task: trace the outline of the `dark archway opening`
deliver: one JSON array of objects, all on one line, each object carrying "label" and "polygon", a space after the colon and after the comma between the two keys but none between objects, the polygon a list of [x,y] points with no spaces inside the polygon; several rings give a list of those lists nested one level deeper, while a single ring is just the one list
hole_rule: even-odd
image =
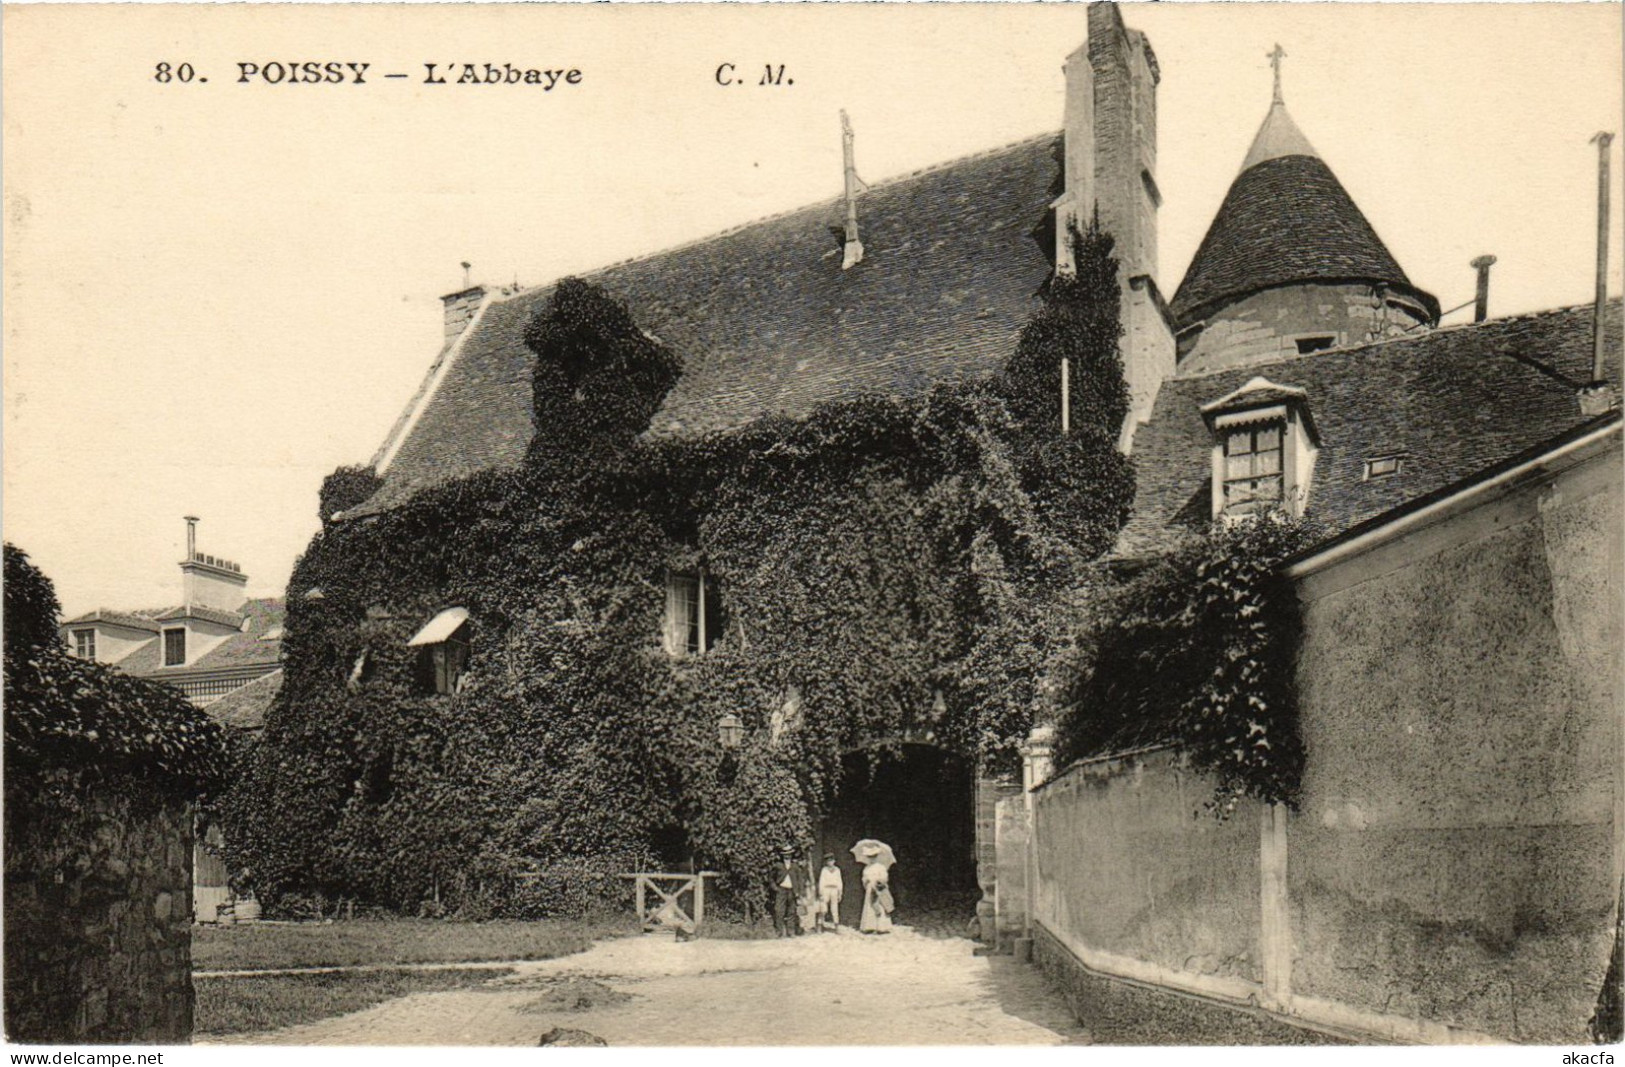
[{"label": "dark archway opening", "polygon": [[840,921],[856,927],[863,898],[861,867],[848,849],[861,838],[875,837],[894,847],[898,860],[890,881],[900,924],[938,932],[962,933],[973,914],[979,894],[976,875],[974,807],[974,769],[968,761],[932,745],[906,744],[895,749],[879,748],[850,752],[844,757],[840,785],[820,825],[817,863],[826,852],[835,854],[846,882]]}]

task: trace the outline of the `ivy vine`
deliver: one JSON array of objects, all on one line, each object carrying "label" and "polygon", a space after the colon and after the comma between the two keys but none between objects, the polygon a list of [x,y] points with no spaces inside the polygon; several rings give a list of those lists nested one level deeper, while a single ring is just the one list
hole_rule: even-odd
[{"label": "ivy vine", "polygon": [[1094,606],[1098,616],[1058,678],[1059,702],[1064,711],[1057,725],[1056,758],[1061,763],[1163,745],[1182,746],[1194,766],[1215,776],[1216,788],[1207,808],[1223,819],[1247,796],[1296,808],[1305,752],[1299,729],[1295,672],[1303,625],[1296,590],[1280,569],[1281,563],[1310,542],[1305,525],[1276,513],[1215,524],[1211,531],[1158,562]]}]

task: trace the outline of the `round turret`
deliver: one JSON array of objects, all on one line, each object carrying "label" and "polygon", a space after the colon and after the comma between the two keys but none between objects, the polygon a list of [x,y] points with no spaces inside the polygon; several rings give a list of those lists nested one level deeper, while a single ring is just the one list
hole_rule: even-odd
[{"label": "round turret", "polygon": [[1373,341],[1436,325],[1440,313],[1436,298],[1414,286],[1327,165],[1321,160],[1277,96],[1237,176],[1170,305],[1179,331],[1179,374],[1196,374]]}]

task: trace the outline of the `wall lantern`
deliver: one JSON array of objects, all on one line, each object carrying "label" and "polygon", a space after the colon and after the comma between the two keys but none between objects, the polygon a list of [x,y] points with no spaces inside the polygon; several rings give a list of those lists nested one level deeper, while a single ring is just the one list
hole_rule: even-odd
[{"label": "wall lantern", "polygon": [[744,731],[742,720],[737,714],[729,713],[719,719],[717,725],[719,745],[726,751],[737,749],[741,743]]}]

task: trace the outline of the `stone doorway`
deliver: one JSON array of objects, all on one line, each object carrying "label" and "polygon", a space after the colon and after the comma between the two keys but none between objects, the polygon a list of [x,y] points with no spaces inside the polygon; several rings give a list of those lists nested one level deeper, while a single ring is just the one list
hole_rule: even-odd
[{"label": "stone doorway", "polygon": [[978,892],[976,861],[974,805],[974,769],[968,761],[933,745],[908,743],[898,746],[861,749],[845,754],[839,787],[821,823],[814,863],[820,865],[824,853],[834,853],[845,878],[841,923],[856,927],[862,903],[861,867],[848,850],[859,838],[875,837],[892,846],[899,857],[890,881],[901,925],[932,925],[961,934],[974,913]]}]

